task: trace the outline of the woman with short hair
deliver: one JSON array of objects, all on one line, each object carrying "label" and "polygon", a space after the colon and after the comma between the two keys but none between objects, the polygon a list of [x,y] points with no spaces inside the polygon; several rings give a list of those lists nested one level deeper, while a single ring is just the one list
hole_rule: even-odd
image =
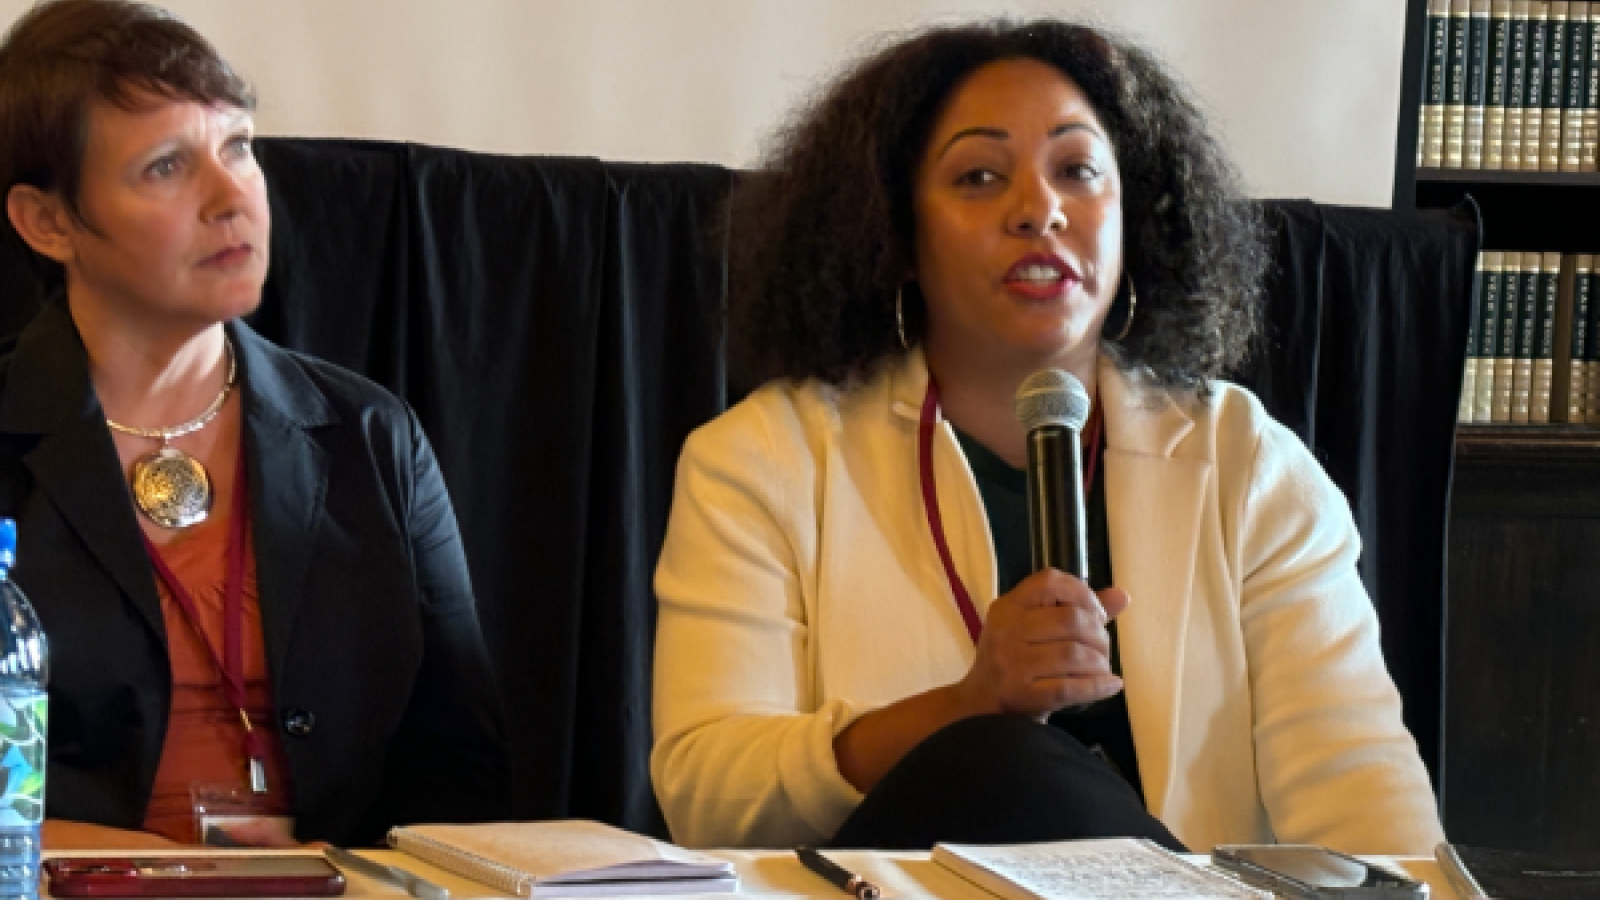
[{"label": "woman with short hair", "polygon": [[[438,465],[412,411],[360,376],[268,343],[238,319],[258,306],[269,263],[270,217],[265,180],[252,152],[252,93],[203,36],[159,8],[120,0],[60,0],[29,9],[0,43],[0,179],[10,235],[25,242],[61,293],[27,326],[0,365],[0,514],[19,520],[19,578],[32,596],[51,648],[46,846],[123,846],[181,841],[368,843],[401,822],[485,820],[505,815],[509,776],[500,718],[458,530]],[[249,819],[202,836],[200,813]]]}]

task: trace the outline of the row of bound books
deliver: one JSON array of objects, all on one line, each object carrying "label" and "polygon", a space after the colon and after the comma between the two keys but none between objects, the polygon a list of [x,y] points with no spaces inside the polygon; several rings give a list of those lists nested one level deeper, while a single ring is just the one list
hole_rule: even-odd
[{"label": "row of bound books", "polygon": [[1595,270],[1596,255],[1548,252],[1486,251],[1479,255],[1469,326],[1468,349],[1458,416],[1462,422],[1525,423],[1600,423],[1600,341],[1593,339],[1600,334],[1600,273]]},{"label": "row of bound books", "polygon": [[1580,172],[1596,171],[1600,129],[1600,2],[1568,2],[1564,0],[1429,0],[1425,33],[1427,45],[1419,121],[1417,166],[1431,168]]}]

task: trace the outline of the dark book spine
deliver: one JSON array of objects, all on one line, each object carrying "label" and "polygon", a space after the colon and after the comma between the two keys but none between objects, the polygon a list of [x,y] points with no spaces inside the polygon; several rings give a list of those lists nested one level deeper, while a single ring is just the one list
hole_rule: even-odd
[{"label": "dark book spine", "polygon": [[1430,168],[1440,168],[1443,163],[1446,69],[1448,57],[1450,18],[1450,0],[1429,0],[1426,19],[1426,58],[1419,129],[1419,165]]},{"label": "dark book spine", "polygon": [[1572,315],[1570,321],[1569,370],[1568,374],[1569,384],[1566,422],[1581,423],[1586,421],[1588,398],[1588,347],[1591,336],[1589,329],[1589,318],[1592,301],[1592,284],[1593,254],[1578,254],[1574,268]]},{"label": "dark book spine", "polygon": [[1585,84],[1580,142],[1580,171],[1592,172],[1597,170],[1597,154],[1600,150],[1600,2],[1591,2],[1587,24],[1588,36],[1588,53],[1585,71]]},{"label": "dark book spine", "polygon": [[1523,171],[1539,171],[1540,159],[1543,115],[1543,94],[1550,1],[1546,0],[1532,0],[1529,5],[1528,39],[1524,86],[1522,162]]},{"label": "dark book spine", "polygon": [[1533,357],[1535,346],[1536,311],[1542,296],[1541,272],[1542,254],[1535,252],[1524,252],[1516,331],[1511,404],[1511,422],[1521,424],[1529,423]]},{"label": "dark book spine", "polygon": [[1535,311],[1529,405],[1529,422],[1542,424],[1550,422],[1550,417],[1554,370],[1555,329],[1560,291],[1562,257],[1560,253],[1546,252],[1543,256],[1543,264],[1539,284],[1539,298]]},{"label": "dark book spine", "polygon": [[1476,358],[1476,376],[1471,421],[1480,422],[1491,422],[1495,371],[1495,361],[1498,345],[1498,329],[1501,319],[1500,306],[1504,293],[1504,253],[1497,251],[1484,252],[1484,285],[1480,297],[1478,314],[1475,318],[1476,343],[1471,352]]},{"label": "dark book spine", "polygon": [[1465,51],[1464,74],[1464,119],[1462,168],[1483,169],[1488,63],[1490,0],[1471,0]]},{"label": "dark book spine", "polygon": [[1507,99],[1511,0],[1492,0],[1488,36],[1488,72],[1486,81],[1483,168],[1496,170],[1504,168],[1504,139]]},{"label": "dark book spine", "polygon": [[1590,281],[1591,285],[1590,290],[1591,301],[1587,317],[1589,338],[1586,356],[1588,373],[1586,380],[1586,412],[1585,421],[1590,424],[1600,424],[1600,273],[1591,269]]},{"label": "dark book spine", "polygon": [[1503,149],[1503,169],[1518,170],[1522,168],[1522,156],[1524,115],[1527,87],[1526,81],[1529,31],[1528,0],[1512,0],[1509,33],[1506,104]]},{"label": "dark book spine", "polygon": [[1512,251],[1504,254],[1502,285],[1503,294],[1500,306],[1500,321],[1497,331],[1497,344],[1493,369],[1493,402],[1491,410],[1491,422],[1510,423],[1514,386],[1517,327],[1520,317],[1523,280],[1522,252]]},{"label": "dark book spine", "polygon": [[1582,138],[1587,86],[1587,70],[1590,54],[1590,2],[1572,2],[1568,12],[1566,63],[1563,85],[1564,94],[1560,146],[1560,171],[1575,172],[1582,169]]},{"label": "dark book spine", "polygon": [[1560,167],[1564,76],[1565,72],[1566,32],[1567,18],[1570,5],[1569,0],[1554,0],[1550,4],[1545,51],[1545,65],[1539,171],[1558,171]]},{"label": "dark book spine", "polygon": [[1450,11],[1448,53],[1445,74],[1444,161],[1445,168],[1462,168],[1465,146],[1466,47],[1470,21],[1470,0],[1451,0]]},{"label": "dark book spine", "polygon": [[1483,297],[1487,287],[1486,269],[1488,252],[1480,251],[1477,258],[1467,320],[1468,326],[1465,361],[1458,402],[1458,422],[1473,422],[1479,370],[1479,319],[1483,305]]}]

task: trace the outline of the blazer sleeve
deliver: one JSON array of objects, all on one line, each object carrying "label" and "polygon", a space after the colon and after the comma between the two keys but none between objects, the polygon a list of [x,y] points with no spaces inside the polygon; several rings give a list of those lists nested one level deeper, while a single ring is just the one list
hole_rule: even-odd
[{"label": "blazer sleeve", "polygon": [[1376,614],[1356,571],[1360,542],[1346,500],[1295,435],[1267,419],[1258,440],[1239,521],[1243,585],[1241,619],[1248,661],[1259,791],[1278,841],[1324,844],[1350,853],[1427,855],[1443,837],[1433,793],[1414,743],[1401,720],[1401,701],[1381,657]]},{"label": "blazer sleeve", "polygon": [[502,711],[479,625],[466,557],[447,489],[432,449],[409,405],[396,442],[406,499],[405,526],[421,606],[423,654],[404,717],[390,742],[378,816],[384,824],[490,821],[509,817],[511,797],[508,754],[503,729]]},{"label": "blazer sleeve", "polygon": [[652,780],[674,840],[690,846],[785,846],[826,841],[860,801],[860,796],[838,771],[831,740],[860,714],[840,699],[819,705],[808,625],[808,596],[814,595],[818,524],[817,467],[794,407],[769,387],[692,435],[680,459],[668,529],[655,580],[659,608],[654,667]]}]

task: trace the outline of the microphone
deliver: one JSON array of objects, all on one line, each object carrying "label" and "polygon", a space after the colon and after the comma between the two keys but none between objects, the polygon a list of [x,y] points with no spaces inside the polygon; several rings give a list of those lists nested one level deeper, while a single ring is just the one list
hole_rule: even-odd
[{"label": "microphone", "polygon": [[1091,401],[1079,379],[1060,369],[1043,369],[1027,377],[1017,390],[1013,406],[1015,414],[1028,433],[1027,487],[1031,557],[1034,571],[1049,567],[1075,575],[1086,583],[1088,576],[1080,433],[1091,412]]}]

